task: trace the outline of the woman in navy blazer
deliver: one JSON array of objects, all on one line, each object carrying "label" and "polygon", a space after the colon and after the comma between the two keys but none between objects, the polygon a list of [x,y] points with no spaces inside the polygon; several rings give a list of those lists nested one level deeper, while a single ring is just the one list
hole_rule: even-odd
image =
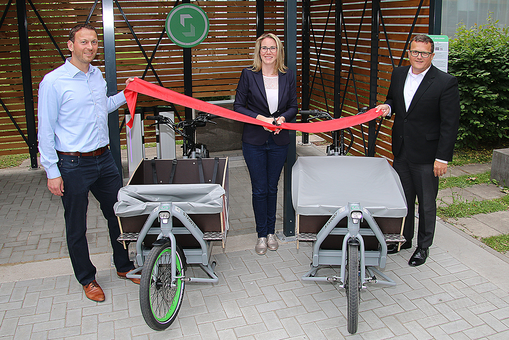
[{"label": "woman in navy blazer", "polygon": [[[237,88],[234,104],[235,111],[257,119],[277,125],[293,120],[297,113],[297,96],[295,80],[293,72],[284,65],[284,52],[282,44],[278,37],[271,33],[265,33],[256,40],[253,62],[251,67],[243,69]],[[273,132],[258,125],[245,123],[242,137],[243,153],[250,175],[252,187],[252,201],[258,238],[255,250],[260,255],[266,254],[267,248],[277,251],[278,243],[275,233],[275,228],[277,197],[277,187],[281,171],[285,162],[290,141],[288,130],[277,129]]]}]

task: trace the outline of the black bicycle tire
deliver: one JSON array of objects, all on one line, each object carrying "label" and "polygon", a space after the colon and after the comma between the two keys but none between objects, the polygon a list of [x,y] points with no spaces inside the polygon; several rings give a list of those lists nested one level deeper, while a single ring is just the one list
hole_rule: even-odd
[{"label": "black bicycle tire", "polygon": [[[167,329],[175,320],[179,312],[183,300],[185,284],[183,279],[177,279],[177,285],[174,287],[169,287],[171,280],[171,246],[170,242],[166,242],[165,244],[153,247],[146,258],[142,272],[140,282],[140,308],[145,321],[150,328],[158,331]],[[182,252],[177,245],[176,259],[177,269],[177,275],[183,277],[185,268],[184,257]],[[164,266],[159,266],[162,262],[164,260]]]},{"label": "black bicycle tire", "polygon": [[352,243],[348,243],[347,247],[347,281],[346,285],[347,301],[347,312],[348,332],[354,335],[357,331],[358,324],[359,294],[359,248],[357,244]]}]

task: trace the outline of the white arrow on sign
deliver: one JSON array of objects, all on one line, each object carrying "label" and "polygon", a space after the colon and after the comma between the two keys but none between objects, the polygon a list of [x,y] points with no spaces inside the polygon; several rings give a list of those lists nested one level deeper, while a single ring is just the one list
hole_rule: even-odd
[{"label": "white arrow on sign", "polygon": [[[180,17],[180,22],[183,27],[185,27],[185,20],[188,19],[192,19],[192,16],[189,14],[181,14]],[[190,24],[190,32],[182,32],[183,35],[187,37],[195,36],[195,29],[194,25]]]}]

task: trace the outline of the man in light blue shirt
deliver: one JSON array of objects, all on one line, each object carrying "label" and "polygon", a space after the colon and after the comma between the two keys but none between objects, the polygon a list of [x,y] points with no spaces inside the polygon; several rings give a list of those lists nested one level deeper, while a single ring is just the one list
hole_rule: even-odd
[{"label": "man in light blue shirt", "polygon": [[[124,247],[116,240],[120,232],[117,218],[114,213],[113,206],[117,199],[118,190],[122,187],[122,179],[109,149],[108,114],[127,102],[122,92],[107,98],[106,83],[100,70],[90,64],[97,54],[98,44],[97,34],[94,27],[88,24],[80,24],[71,29],[68,44],[71,56],[64,64],[45,76],[39,87],[38,106],[38,135],[41,163],[47,174],[49,190],[55,195],[60,196],[63,201],[67,243],[70,257],[77,280],[83,285],[86,296],[91,300],[100,302],[105,300],[104,292],[95,280],[96,269],[90,260],[86,232],[88,198],[89,190],[99,202],[104,216],[107,219],[115,266],[119,277],[126,278],[126,273],[134,268]],[[140,280],[132,279],[136,284]],[[133,80],[128,78],[126,84]]]}]

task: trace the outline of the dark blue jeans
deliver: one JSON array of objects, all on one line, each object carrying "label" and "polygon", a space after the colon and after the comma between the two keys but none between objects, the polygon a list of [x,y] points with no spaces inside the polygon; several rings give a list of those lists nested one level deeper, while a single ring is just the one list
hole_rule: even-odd
[{"label": "dark blue jeans", "polygon": [[114,212],[113,206],[117,200],[117,194],[122,185],[122,180],[110,151],[108,150],[100,156],[80,157],[76,156],[60,155],[58,164],[64,184],[64,194],[62,198],[66,228],[66,235],[69,254],[76,278],[82,285],[86,285],[95,279],[96,269],[90,259],[86,235],[87,223],[88,196],[90,191],[99,202],[103,215],[107,220],[111,244],[113,249],[113,258],[117,271],[124,272],[131,270],[135,266],[129,260],[127,252],[122,245],[116,240],[120,233],[119,224]]},{"label": "dark blue jeans", "polygon": [[275,226],[277,202],[277,190],[279,178],[286,159],[288,149],[288,145],[276,145],[271,137],[270,137],[262,146],[254,145],[243,142],[243,155],[249,171],[252,185],[252,204],[255,217],[256,229],[259,237],[265,237],[269,234],[274,234],[275,230]]}]

